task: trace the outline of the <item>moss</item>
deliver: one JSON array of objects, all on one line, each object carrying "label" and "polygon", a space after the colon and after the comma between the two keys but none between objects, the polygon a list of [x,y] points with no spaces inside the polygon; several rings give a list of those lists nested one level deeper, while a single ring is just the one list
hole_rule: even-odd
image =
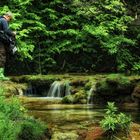
[{"label": "moss", "polygon": [[73,104],[74,102],[74,96],[72,95],[68,95],[64,97],[63,96],[62,103],[66,103]]},{"label": "moss", "polygon": [[83,99],[85,99],[86,101],[87,97],[86,92],[83,90],[81,90],[75,94],[74,95],[74,103],[83,103]]},{"label": "moss", "polygon": [[28,84],[26,83],[17,83],[9,81],[3,81],[5,82],[1,82],[0,86],[1,84],[1,88],[2,86],[5,90],[5,94],[6,96],[17,95],[22,95],[23,94],[23,90],[24,91],[28,88]]},{"label": "moss", "polygon": [[11,80],[15,82],[19,82],[23,83],[23,82],[38,83],[52,83],[54,81],[62,79],[61,78],[61,76],[57,76],[56,74],[56,76],[50,75],[25,75],[21,76],[15,76],[11,77]]},{"label": "moss", "polygon": [[92,86],[92,82],[90,81],[86,83],[84,87],[85,90],[90,90]]}]

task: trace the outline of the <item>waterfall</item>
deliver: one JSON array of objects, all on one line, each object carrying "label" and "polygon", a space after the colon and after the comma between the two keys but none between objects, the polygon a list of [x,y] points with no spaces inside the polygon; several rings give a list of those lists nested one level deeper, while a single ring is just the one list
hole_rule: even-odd
[{"label": "waterfall", "polygon": [[93,83],[91,88],[88,93],[87,102],[87,104],[93,104],[93,99],[94,93],[96,90],[96,83],[97,82]]},{"label": "waterfall", "polygon": [[67,81],[54,81],[51,86],[48,93],[47,97],[63,97],[70,94],[70,89],[69,82]]}]

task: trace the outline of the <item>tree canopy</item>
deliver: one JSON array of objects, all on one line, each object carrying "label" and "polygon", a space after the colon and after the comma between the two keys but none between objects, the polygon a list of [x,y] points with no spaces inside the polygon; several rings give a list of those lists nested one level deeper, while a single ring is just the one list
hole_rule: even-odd
[{"label": "tree canopy", "polygon": [[0,10],[2,15],[7,11],[11,11],[14,13],[15,19],[10,25],[12,29],[18,31],[17,38],[18,54],[20,58],[23,62],[29,59],[27,63],[32,64],[33,68],[31,68],[33,73],[46,73],[49,71],[56,72],[54,71],[63,72],[124,72],[129,71],[136,72],[140,71],[139,39],[140,34],[139,27],[132,26],[135,17],[130,14],[129,4],[122,0],[76,0],[50,0],[46,1],[42,0],[2,0]]}]

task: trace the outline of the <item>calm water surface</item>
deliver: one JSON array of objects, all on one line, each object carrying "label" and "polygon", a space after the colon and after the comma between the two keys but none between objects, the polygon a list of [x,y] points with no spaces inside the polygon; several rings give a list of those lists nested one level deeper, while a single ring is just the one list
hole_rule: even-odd
[{"label": "calm water surface", "polygon": [[[105,113],[104,109],[102,107],[102,109],[96,106],[92,105],[68,105],[58,104],[55,104],[51,105],[47,105],[46,108],[41,109],[34,109],[29,111],[29,113],[37,118],[39,118],[45,122],[50,125],[55,129],[68,130],[77,130],[75,129],[85,128],[85,129],[93,126],[94,125],[99,123],[99,122],[103,117]],[[129,110],[125,110],[125,114],[126,113],[131,115],[134,122],[139,123],[140,123],[140,112],[136,111]],[[123,111],[124,113],[124,110]]]}]

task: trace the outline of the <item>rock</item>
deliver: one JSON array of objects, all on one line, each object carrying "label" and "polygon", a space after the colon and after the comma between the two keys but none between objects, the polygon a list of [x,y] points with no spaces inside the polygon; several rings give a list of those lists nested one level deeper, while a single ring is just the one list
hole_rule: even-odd
[{"label": "rock", "polygon": [[140,125],[135,123],[134,123],[131,125],[131,129],[130,134],[132,140],[140,140]]},{"label": "rock", "polygon": [[99,103],[105,104],[105,103],[109,101],[111,102],[115,102],[119,104],[122,104],[126,102],[130,102],[130,103],[134,101],[132,99],[131,96],[132,93],[134,88],[134,84],[132,83],[128,77],[120,75],[109,75],[108,77],[101,80],[97,82],[96,87],[96,89],[94,97],[94,102],[98,104]]},{"label": "rock", "polygon": [[27,83],[17,83],[10,81],[4,81],[0,83],[0,86],[4,88],[5,92],[6,97],[7,96],[16,95],[23,95],[23,93],[28,87]]},{"label": "rock", "polygon": [[82,103],[80,104],[84,103],[84,105],[87,101],[87,99],[86,101],[87,97],[84,90],[79,90],[79,92],[78,92],[73,95],[74,97],[74,103]]},{"label": "rock", "polygon": [[[140,84],[137,84],[139,85],[135,85],[137,86],[135,87],[133,92],[132,95],[132,96],[135,101],[137,98],[140,102]],[[135,99],[135,98],[136,98],[136,99]]]},{"label": "rock", "polygon": [[70,84],[70,85],[75,86],[85,86],[85,84],[90,80],[86,79],[75,79],[77,80],[72,80]]},{"label": "rock", "polygon": [[87,130],[78,130],[78,132],[77,132],[79,136],[78,139],[79,140],[85,140],[87,136]]}]

